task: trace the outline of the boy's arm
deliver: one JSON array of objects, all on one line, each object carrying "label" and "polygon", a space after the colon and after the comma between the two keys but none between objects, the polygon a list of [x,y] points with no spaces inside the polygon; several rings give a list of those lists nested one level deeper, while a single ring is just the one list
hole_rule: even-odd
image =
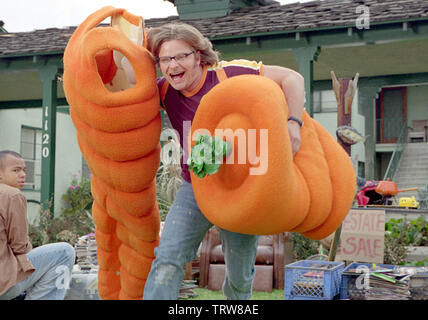
[{"label": "boy's arm", "polygon": [[28,235],[27,207],[26,200],[23,194],[19,193],[11,197],[11,200],[9,209],[10,213],[9,222],[7,228],[8,244],[11,249],[22,267],[23,271],[34,269],[32,265],[28,260],[25,254],[29,252],[32,248]]}]

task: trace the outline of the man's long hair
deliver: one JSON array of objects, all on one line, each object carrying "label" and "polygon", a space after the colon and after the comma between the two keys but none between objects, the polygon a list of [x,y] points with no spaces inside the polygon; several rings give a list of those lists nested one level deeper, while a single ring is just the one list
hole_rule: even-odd
[{"label": "man's long hair", "polygon": [[200,51],[201,65],[215,65],[219,59],[219,53],[213,49],[211,41],[205,37],[194,27],[188,24],[182,23],[170,23],[149,29],[147,36],[148,44],[147,48],[155,58],[158,57],[161,45],[166,41],[173,40],[181,40],[187,43],[196,51]]}]

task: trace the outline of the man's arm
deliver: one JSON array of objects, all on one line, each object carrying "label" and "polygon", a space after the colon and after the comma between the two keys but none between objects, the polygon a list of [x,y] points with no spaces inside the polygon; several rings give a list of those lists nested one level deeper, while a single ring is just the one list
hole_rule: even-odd
[{"label": "man's arm", "polygon": [[[298,73],[290,69],[278,66],[264,65],[264,76],[274,81],[280,86],[284,93],[289,109],[289,116],[297,118],[301,120],[305,101],[304,78]],[[290,120],[288,122],[288,126],[292,148],[293,156],[300,148],[301,141],[300,130],[300,126],[296,121]]]}]

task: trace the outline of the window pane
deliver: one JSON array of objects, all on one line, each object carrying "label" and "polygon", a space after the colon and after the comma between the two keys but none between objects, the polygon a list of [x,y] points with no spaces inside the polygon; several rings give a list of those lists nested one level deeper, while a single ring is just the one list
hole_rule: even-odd
[{"label": "window pane", "polygon": [[27,160],[25,161],[26,167],[26,182],[31,183],[35,182],[34,181],[34,180],[35,162],[32,160]]},{"label": "window pane", "polygon": [[321,106],[322,112],[328,112],[337,111],[337,103],[335,95],[333,90],[323,90],[325,91],[321,91]]},{"label": "window pane", "polygon": [[26,161],[26,165],[27,169],[26,174],[26,183],[25,187],[32,189],[40,189],[41,183],[41,144],[42,130],[34,128],[27,128],[21,127],[21,154]]},{"label": "window pane", "polygon": [[321,112],[321,92],[319,91],[314,91],[313,94],[313,112],[317,113]]},{"label": "window pane", "polygon": [[41,189],[41,175],[35,175],[34,185],[34,189],[39,190]]},{"label": "window pane", "polygon": [[42,131],[40,130],[36,130],[36,143],[41,144],[42,138]]},{"label": "window pane", "polygon": [[34,159],[34,147],[32,143],[22,142],[21,143],[21,154],[24,159]]},{"label": "window pane", "polygon": [[36,144],[35,149],[35,158],[36,160],[40,160],[41,158],[41,144]]},{"label": "window pane", "polygon": [[40,175],[41,173],[41,160],[35,160],[35,167],[34,172],[36,175]]},{"label": "window pane", "polygon": [[35,159],[41,159],[41,154],[42,136],[42,131],[40,130],[36,130],[36,147],[35,145],[36,150]]},{"label": "window pane", "polygon": [[34,130],[32,129],[26,128],[22,128],[21,133],[21,141],[33,144],[34,142]]},{"label": "window pane", "polygon": [[24,184],[24,189],[34,189],[34,184],[32,183],[30,183],[26,181]]}]

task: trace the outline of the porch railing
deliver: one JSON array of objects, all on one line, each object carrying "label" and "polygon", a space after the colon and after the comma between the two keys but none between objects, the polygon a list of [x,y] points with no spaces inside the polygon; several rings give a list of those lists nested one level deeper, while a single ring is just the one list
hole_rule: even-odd
[{"label": "porch railing", "polygon": [[423,187],[418,189],[418,193],[419,209],[428,209],[428,180],[427,182]]},{"label": "porch railing", "polygon": [[406,118],[404,122],[402,125],[395,147],[388,166],[384,176],[383,180],[387,180],[388,179],[392,180],[397,168],[401,158],[403,152],[407,143],[408,133],[408,127],[407,120]]}]

